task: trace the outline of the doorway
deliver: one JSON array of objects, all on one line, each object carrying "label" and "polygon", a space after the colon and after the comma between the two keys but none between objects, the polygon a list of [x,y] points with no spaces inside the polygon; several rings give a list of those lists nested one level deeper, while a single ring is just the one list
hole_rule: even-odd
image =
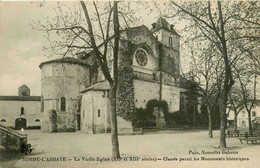
[{"label": "doorway", "polygon": [[26,124],[27,122],[25,118],[17,118],[15,121],[15,129],[19,129],[18,130],[22,128],[26,129],[24,128],[26,128]]}]

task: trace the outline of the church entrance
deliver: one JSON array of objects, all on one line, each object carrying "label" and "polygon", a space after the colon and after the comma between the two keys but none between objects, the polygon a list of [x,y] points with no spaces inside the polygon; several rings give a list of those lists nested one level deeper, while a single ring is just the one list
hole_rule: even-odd
[{"label": "church entrance", "polygon": [[25,118],[17,118],[15,121],[15,129],[17,129],[26,128],[26,124],[27,122]]}]

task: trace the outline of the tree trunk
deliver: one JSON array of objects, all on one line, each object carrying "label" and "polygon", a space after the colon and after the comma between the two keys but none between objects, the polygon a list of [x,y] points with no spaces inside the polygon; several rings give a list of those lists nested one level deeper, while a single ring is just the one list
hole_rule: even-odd
[{"label": "tree trunk", "polygon": [[112,150],[112,157],[120,158],[119,148],[118,133],[117,127],[117,123],[116,106],[116,86],[112,84],[110,84],[110,94],[111,110],[111,134]]},{"label": "tree trunk", "polygon": [[112,150],[112,157],[120,158],[119,147],[118,136],[117,123],[117,119],[116,104],[117,96],[118,76],[118,62],[119,44],[120,36],[118,14],[118,1],[114,1],[113,19],[114,35],[113,59],[113,70],[114,82],[110,82],[111,95],[110,99],[112,107],[111,110],[111,130]]},{"label": "tree trunk", "polygon": [[209,122],[208,124],[209,128],[208,126],[209,130],[209,138],[213,138],[212,124],[211,111],[209,106],[207,105],[208,116]]},{"label": "tree trunk", "polygon": [[226,106],[225,101],[224,102],[222,97],[221,96],[219,103],[220,101],[219,105],[220,109],[220,148],[226,148],[226,138],[225,134],[226,126],[226,108],[225,110]]},{"label": "tree trunk", "polygon": [[193,108],[193,131],[195,128],[195,111],[196,105],[194,103]]},{"label": "tree trunk", "polygon": [[237,115],[238,115],[235,111],[234,116],[234,131],[236,134],[237,130]]},{"label": "tree trunk", "polygon": [[227,47],[225,35],[225,27],[223,18],[222,13],[222,6],[221,1],[217,1],[219,17],[220,25],[220,29],[221,35],[218,35],[221,42],[223,48],[221,51],[222,53],[225,66],[225,71],[224,84],[220,100],[220,120],[221,118],[220,125],[220,148],[226,148],[226,138],[225,134],[226,124],[226,112],[227,102],[227,98],[229,91],[234,83],[232,76],[232,74],[230,62],[229,60]]},{"label": "tree trunk", "polygon": [[251,136],[253,132],[252,128],[251,115],[251,111],[247,111],[248,113],[248,118],[249,132]]},{"label": "tree trunk", "polygon": [[118,10],[117,1],[114,1],[113,14],[114,36],[113,58],[113,72],[114,80],[113,80],[108,67],[107,61],[106,54],[102,55],[99,50],[98,46],[96,45],[96,41],[94,36],[94,32],[92,28],[91,20],[88,14],[88,11],[84,1],[80,1],[87,23],[89,32],[88,33],[93,50],[96,57],[99,63],[104,76],[109,83],[110,85],[110,91],[111,113],[111,131],[112,153],[112,157],[120,158],[118,137],[117,124],[116,102],[117,94],[118,72],[118,61],[119,43],[120,35],[119,26],[120,28],[118,17]]}]

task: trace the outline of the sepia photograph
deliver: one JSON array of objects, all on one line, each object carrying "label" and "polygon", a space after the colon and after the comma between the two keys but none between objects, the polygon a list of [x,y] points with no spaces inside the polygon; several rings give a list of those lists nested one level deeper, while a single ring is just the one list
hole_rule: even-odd
[{"label": "sepia photograph", "polygon": [[160,167],[164,168],[181,167],[217,167],[225,168],[238,167],[255,168],[259,167],[260,145],[260,2],[248,0],[222,1],[212,0],[123,0],[117,1],[109,0],[17,1],[0,1],[0,168],[103,168],[118,167],[131,168]]}]

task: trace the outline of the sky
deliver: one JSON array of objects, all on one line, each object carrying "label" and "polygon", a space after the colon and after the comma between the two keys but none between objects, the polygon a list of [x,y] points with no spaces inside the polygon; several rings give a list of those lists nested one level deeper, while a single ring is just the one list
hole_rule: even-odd
[{"label": "sky", "polygon": [[[42,62],[53,58],[44,57],[49,54],[42,50],[44,45],[46,47],[47,42],[43,36],[43,33],[32,29],[33,28],[29,25],[33,20],[35,21],[39,20],[44,15],[54,16],[54,6],[58,3],[54,2],[46,2],[42,4],[41,2],[0,2],[0,95],[18,95],[18,87],[24,84],[28,86],[31,90],[31,95],[41,95],[41,71],[38,65]],[[154,12],[149,14],[144,10],[141,14],[143,20],[142,24],[143,24],[149,27],[159,17],[159,13]],[[67,2],[71,4],[73,2]]]},{"label": "sky", "polygon": [[46,12],[50,12],[49,8],[40,8],[39,3],[21,2],[1,2],[0,5],[0,49],[0,95],[18,95],[18,87],[25,84],[31,89],[31,95],[40,95],[40,87],[41,72],[38,66],[42,61],[46,60],[43,53],[42,48],[44,42],[42,33],[38,32],[34,30],[29,26],[30,20],[36,19]]}]

